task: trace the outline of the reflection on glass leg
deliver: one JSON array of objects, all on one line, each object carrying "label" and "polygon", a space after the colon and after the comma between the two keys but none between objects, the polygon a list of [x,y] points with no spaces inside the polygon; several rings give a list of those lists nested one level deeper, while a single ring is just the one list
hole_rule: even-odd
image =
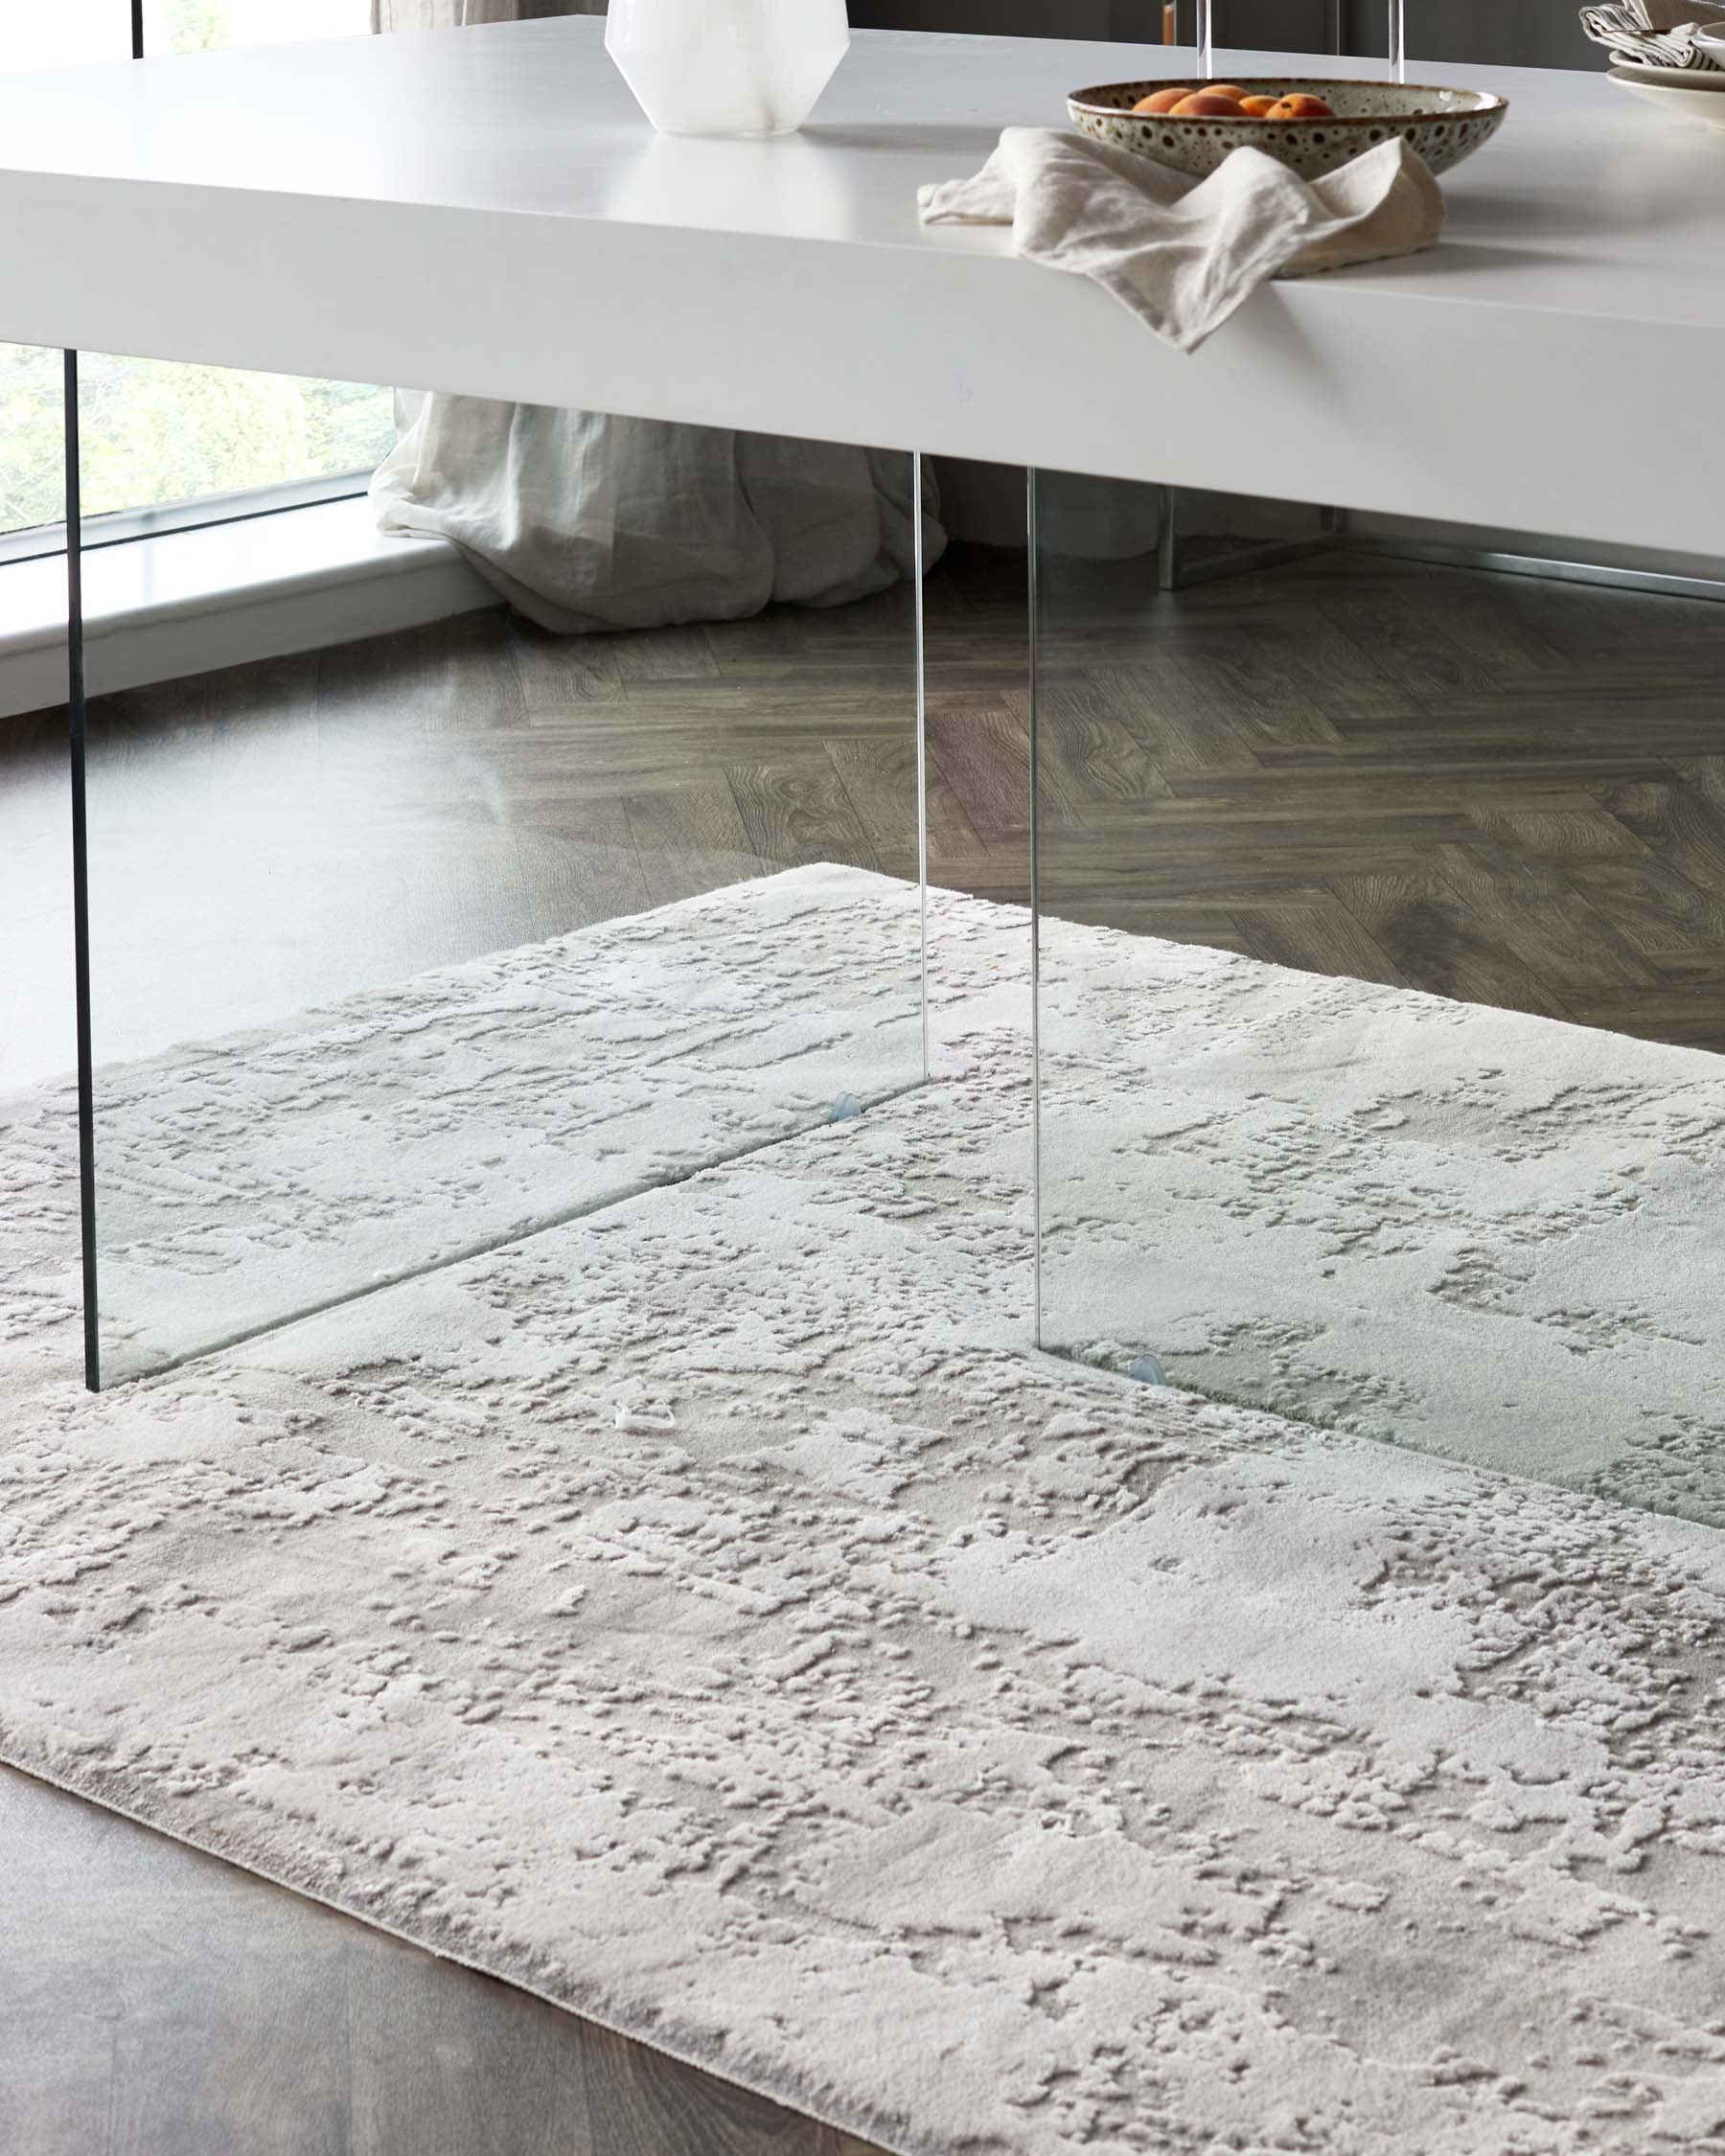
[{"label": "reflection on glass leg", "polygon": [[[159,1368],[836,1119],[845,1119],[925,1077],[919,571],[940,552],[912,457],[536,412],[495,431],[468,400],[434,400],[440,463],[379,484],[385,527],[457,531],[497,601],[382,634],[325,643],[161,679],[140,639],[91,633],[88,734],[96,1204],[103,1383]],[[480,511],[515,483],[511,443],[535,427],[569,468],[536,457],[511,514],[487,528]]]},{"label": "reflection on glass leg", "polygon": [[[1044,471],[1032,485],[1040,1335],[1045,1347],[1204,1394],[1706,1519],[1725,1519],[1725,1364],[1717,1330],[1725,1245],[1712,1195],[1724,1163],[1725,850],[1697,842],[1719,819],[1702,743],[1716,736],[1717,608],[1399,562],[1336,549],[1183,592],[1159,590],[1153,546],[1115,543],[1127,525],[1116,485]],[[1700,667],[1688,703],[1672,680]]]},{"label": "reflection on glass leg", "polygon": [[68,737],[69,743],[76,1078],[78,1109],[81,1293],[83,1307],[83,1354],[85,1384],[93,1391],[102,1386],[94,1147],[94,1087],[90,986],[90,939],[87,822],[87,705],[83,607],[79,355],[70,349],[63,354],[64,516],[66,537]]}]

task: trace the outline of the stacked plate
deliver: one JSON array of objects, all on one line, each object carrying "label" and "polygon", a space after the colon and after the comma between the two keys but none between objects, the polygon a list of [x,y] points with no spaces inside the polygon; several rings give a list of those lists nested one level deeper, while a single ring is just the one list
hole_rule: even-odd
[{"label": "stacked plate", "polygon": [[1693,39],[1712,64],[1703,67],[1678,68],[1646,63],[1632,63],[1621,57],[1613,63],[1609,79],[1620,86],[1685,120],[1698,123],[1715,132],[1725,135],[1725,26],[1697,29]]}]

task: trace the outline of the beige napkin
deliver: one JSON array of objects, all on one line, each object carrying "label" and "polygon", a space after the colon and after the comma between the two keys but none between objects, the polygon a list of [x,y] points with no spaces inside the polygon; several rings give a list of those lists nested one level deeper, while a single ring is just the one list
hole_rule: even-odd
[{"label": "beige napkin", "polygon": [[1712,53],[1694,42],[1696,29],[1725,26],[1725,6],[1709,4],[1709,0],[1601,0],[1601,4],[1580,9],[1580,20],[1587,37],[1608,49],[1620,63],[1664,66],[1704,72],[1717,71],[1718,65]]},{"label": "beige napkin", "polygon": [[1237,148],[1208,177],[1196,181],[1127,150],[1074,134],[1012,126],[975,178],[923,187],[918,195],[923,223],[1010,224],[1014,252],[1055,268],[1090,276],[1177,349],[1191,353],[1264,281],[1410,253],[1432,243],[1443,224],[1443,197],[1423,161],[1397,138],[1388,139],[1323,178],[1308,182],[1254,147]]}]

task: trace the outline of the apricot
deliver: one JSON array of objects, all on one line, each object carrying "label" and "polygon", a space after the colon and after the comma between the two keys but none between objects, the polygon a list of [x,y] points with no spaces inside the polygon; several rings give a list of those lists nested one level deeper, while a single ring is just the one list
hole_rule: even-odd
[{"label": "apricot", "polygon": [[1162,114],[1167,112],[1184,98],[1192,93],[1186,85],[1162,89],[1138,101],[1132,109],[1137,114]]},{"label": "apricot", "polygon": [[1207,83],[1202,86],[1206,94],[1230,98],[1238,103],[1243,103],[1247,95],[1243,89],[1236,85],[1222,83]]},{"label": "apricot", "polygon": [[1240,100],[1242,112],[1250,117],[1265,117],[1274,110],[1279,101],[1272,97],[1261,95],[1248,95]]},{"label": "apricot", "polygon": [[1172,117],[1208,117],[1237,119],[1243,116],[1242,107],[1236,100],[1208,92],[1197,92],[1184,98],[1169,109]]},{"label": "apricot", "polygon": [[1329,119],[1335,116],[1332,108],[1322,100],[1313,95],[1297,93],[1286,96],[1276,103],[1263,117],[1277,121],[1288,120]]}]

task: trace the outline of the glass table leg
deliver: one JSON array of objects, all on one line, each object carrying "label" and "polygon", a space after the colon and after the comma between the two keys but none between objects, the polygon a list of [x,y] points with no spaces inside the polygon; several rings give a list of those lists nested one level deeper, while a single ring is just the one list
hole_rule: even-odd
[{"label": "glass table leg", "polygon": [[[309,545],[374,551],[378,520],[426,536],[453,523],[476,570],[463,609],[365,634],[337,605],[325,642],[162,679],[123,635],[81,633],[109,605],[130,545],[85,546],[113,463],[92,461],[111,414],[100,392],[114,362],[90,355],[67,362],[71,698],[87,1374],[92,1387],[168,1367],[880,1105],[927,1079],[929,1045],[923,582],[945,545],[920,457],[900,452],[433,397],[372,496],[303,512]],[[301,401],[297,385],[207,369],[199,395],[243,399],[260,441],[288,430]],[[172,538],[176,562],[291,541],[297,511]],[[474,548],[472,507],[523,472],[521,510]]]},{"label": "glass table leg", "polygon": [[1716,696],[1675,688],[1674,652],[1717,655],[1723,622],[1708,599],[1614,593],[1608,631],[1588,586],[1348,547],[1171,592],[1159,588],[1151,487],[1135,520],[1119,483],[1043,470],[1030,479],[1036,1319],[1041,1348],[1123,1376],[1703,1521],[1725,1522],[1725,1371],[1716,1320],[1725,1271],[1714,1196],[1725,1141],[1690,1109],[1719,1094],[1725,869],[1692,836],[1716,824],[1717,772],[1690,748],[1717,724]]},{"label": "glass table leg", "polygon": [[91,1001],[89,863],[87,826],[87,724],[83,598],[83,544],[78,353],[68,350],[64,356],[64,492],[67,578],[67,655],[74,946],[74,977],[79,1148],[80,1221],[85,1384],[91,1391],[99,1390],[102,1383]]}]

